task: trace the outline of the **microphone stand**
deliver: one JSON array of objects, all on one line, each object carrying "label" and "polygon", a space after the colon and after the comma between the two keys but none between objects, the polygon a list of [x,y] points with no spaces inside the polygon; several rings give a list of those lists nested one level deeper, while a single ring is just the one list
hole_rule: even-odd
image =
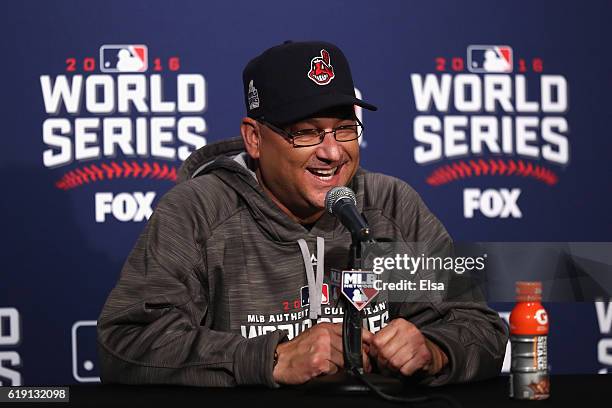
[{"label": "microphone stand", "polygon": [[[301,387],[315,392],[332,393],[371,393],[371,388],[363,383],[358,377],[365,377],[381,389],[389,391],[397,391],[401,384],[397,379],[388,378],[381,375],[364,372],[362,356],[362,339],[363,313],[344,297],[343,300],[344,314],[343,321],[342,334],[344,365],[344,369],[333,375],[324,376],[313,379]],[[362,248],[362,243],[375,242],[371,237],[369,228],[365,227],[351,234],[352,239],[348,269],[357,271],[363,269]]]},{"label": "microphone stand", "polygon": [[[364,373],[362,355],[362,313],[349,302],[345,299],[344,303],[343,334],[342,332],[343,342],[344,366],[346,371],[351,375],[356,371],[362,374]],[[358,271],[362,269],[363,265],[362,260],[362,244],[366,242],[371,242],[369,227],[365,227],[351,235],[352,241],[350,248],[349,269]]]}]

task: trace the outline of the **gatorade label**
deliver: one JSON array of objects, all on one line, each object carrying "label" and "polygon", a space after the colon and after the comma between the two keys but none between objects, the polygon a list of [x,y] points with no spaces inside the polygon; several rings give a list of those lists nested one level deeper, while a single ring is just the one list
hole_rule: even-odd
[{"label": "gatorade label", "polygon": [[534,364],[537,370],[548,370],[547,363],[547,336],[536,336],[534,343],[536,349],[534,355],[535,353],[535,360]]},{"label": "gatorade label", "polygon": [[522,399],[539,400],[548,398],[550,389],[547,360],[547,336],[512,336],[512,363],[510,379],[510,396],[513,398]]}]

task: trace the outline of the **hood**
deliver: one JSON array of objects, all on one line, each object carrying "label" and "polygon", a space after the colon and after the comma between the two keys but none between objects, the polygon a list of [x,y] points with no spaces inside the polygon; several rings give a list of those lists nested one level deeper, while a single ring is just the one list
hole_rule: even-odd
[{"label": "hood", "polygon": [[188,180],[201,174],[205,167],[213,162],[218,157],[223,156],[231,158],[245,151],[244,144],[241,137],[237,137],[229,139],[223,140],[202,147],[193,152],[183,163],[179,170],[177,178],[177,184]]}]

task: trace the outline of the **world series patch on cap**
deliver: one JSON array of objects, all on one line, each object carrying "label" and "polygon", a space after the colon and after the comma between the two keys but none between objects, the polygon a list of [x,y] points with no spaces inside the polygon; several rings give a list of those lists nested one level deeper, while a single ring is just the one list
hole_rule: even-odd
[{"label": "world series patch on cap", "polygon": [[249,62],[243,72],[243,83],[247,115],[252,118],[265,120],[277,125],[286,125],[309,117],[319,111],[333,107],[357,105],[369,110],[378,110],[375,106],[355,97],[354,85],[348,61],[340,49],[331,43],[318,41],[306,42],[297,42],[287,41],[283,44],[270,48]]}]

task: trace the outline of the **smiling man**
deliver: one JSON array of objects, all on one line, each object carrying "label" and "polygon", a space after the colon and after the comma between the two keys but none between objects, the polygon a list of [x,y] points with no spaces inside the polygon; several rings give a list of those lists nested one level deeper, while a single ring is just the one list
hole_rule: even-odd
[{"label": "smiling man", "polygon": [[[317,117],[309,118],[288,125],[286,131],[264,120],[246,118],[242,126],[242,132],[247,152],[251,158],[265,164],[256,166],[257,179],[264,190],[277,206],[296,222],[307,225],[319,219],[324,211],[325,196],[332,187],[347,185],[357,170],[359,162],[359,146],[356,140],[362,132],[362,125],[356,120],[352,106],[347,107],[336,107],[317,112]],[[330,129],[328,133],[323,133],[322,129]]]},{"label": "smiling man", "polygon": [[[323,42],[288,42],[270,49],[253,59],[242,72],[247,116],[241,122],[241,137],[209,145],[193,153],[181,167],[178,185],[162,198],[125,264],[118,283],[109,296],[98,322],[98,338],[103,382],[177,384],[211,386],[302,384],[317,376],[332,374],[343,368],[341,329],[342,309],[333,293],[332,271],[345,269],[349,258],[350,233],[324,209],[325,194],[334,186],[348,186],[355,191],[358,206],[375,236],[403,242],[421,242],[433,253],[451,247],[447,232],[412,188],[398,179],[359,168],[359,139],[364,127],[355,114],[355,105],[371,110],[377,108],[357,98],[347,59],[335,45]],[[507,340],[506,328],[497,314],[480,302],[446,302],[392,303],[381,297],[367,308],[362,337],[364,368],[394,375],[417,376],[421,382],[433,385],[474,380],[499,374]]]}]

